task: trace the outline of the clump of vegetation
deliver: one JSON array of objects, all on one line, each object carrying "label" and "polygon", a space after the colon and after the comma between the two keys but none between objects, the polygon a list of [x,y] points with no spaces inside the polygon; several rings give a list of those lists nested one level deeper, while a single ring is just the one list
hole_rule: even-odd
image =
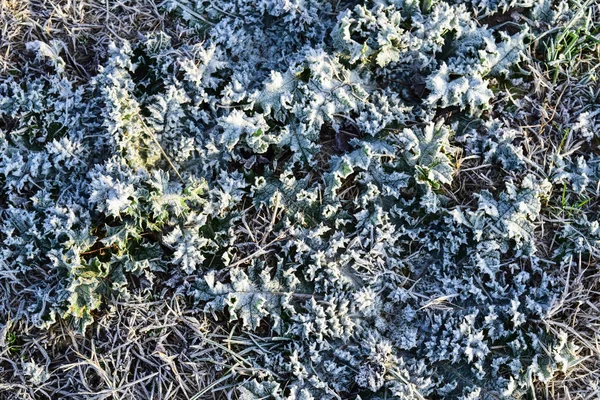
[{"label": "clump of vegetation", "polygon": [[569,396],[599,376],[576,372],[597,365],[596,330],[588,327],[596,305],[598,278],[595,263],[600,255],[598,201],[600,178],[598,84],[598,6],[551,2],[374,0],[369,2],[309,0],[305,2],[168,0],[154,10],[178,28],[111,43],[97,73],[86,79],[69,66],[69,47],[61,41],[33,40],[26,44],[27,64],[0,83],[0,324],[0,388],[13,396],[115,398],[203,398],[218,395],[249,399],[477,399]]}]

